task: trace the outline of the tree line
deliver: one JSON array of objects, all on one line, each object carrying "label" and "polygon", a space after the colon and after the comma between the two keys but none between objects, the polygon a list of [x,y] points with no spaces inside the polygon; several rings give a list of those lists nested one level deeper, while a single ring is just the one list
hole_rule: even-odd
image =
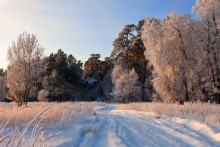
[{"label": "tree line", "polygon": [[180,15],[175,12],[171,12],[167,17],[162,20],[154,18],[146,18],[142,21],[139,22],[137,26],[133,25],[126,25],[124,29],[119,33],[119,37],[114,42],[114,48],[112,55],[116,61],[112,72],[112,80],[114,84],[113,95],[124,102],[139,101],[161,101],[171,103],[179,102],[181,104],[188,101],[199,101],[220,103],[220,36],[219,32],[220,26],[220,2],[217,0],[203,1],[205,0],[196,0],[196,4],[193,8],[193,10],[197,15],[197,17],[192,17],[186,14]]},{"label": "tree line", "polygon": [[99,100],[104,101],[110,99],[121,102],[140,102],[159,101],[171,103],[179,102],[181,104],[188,101],[198,101],[220,103],[220,36],[219,32],[220,22],[220,2],[216,0],[205,1],[201,0],[196,0],[196,5],[192,8],[198,17],[192,17],[186,14],[180,15],[175,12],[170,13],[164,20],[153,18],[145,18],[136,24],[125,25],[113,43],[113,49],[111,55],[100,61],[100,54],[92,54],[84,64],[72,55],[68,55],[61,49],[54,53],[46,57],[44,54],[44,48],[40,46],[35,35],[24,32],[18,38],[17,42],[12,42],[12,44],[8,49],[8,58],[9,64],[6,71],[0,69],[0,81],[1,85],[0,90],[0,98],[6,97],[11,100],[16,101],[19,106],[25,104],[29,101],[54,101]]}]

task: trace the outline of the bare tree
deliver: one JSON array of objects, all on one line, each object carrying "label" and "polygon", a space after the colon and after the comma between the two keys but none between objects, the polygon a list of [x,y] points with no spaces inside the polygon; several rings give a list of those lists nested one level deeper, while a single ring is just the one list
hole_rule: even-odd
[{"label": "bare tree", "polygon": [[44,50],[45,49],[40,46],[36,37],[36,35],[32,34],[27,34],[29,33],[25,32],[21,34],[20,34],[18,38],[17,42],[13,41],[11,46],[8,49],[8,58],[9,64],[7,72],[7,82],[9,89],[9,93],[12,98],[17,102],[18,106],[20,106],[24,104],[26,105],[28,101],[29,98],[33,97],[37,97],[39,86],[40,81],[41,82],[42,78],[42,74],[43,74],[45,70],[45,66],[43,64]]}]

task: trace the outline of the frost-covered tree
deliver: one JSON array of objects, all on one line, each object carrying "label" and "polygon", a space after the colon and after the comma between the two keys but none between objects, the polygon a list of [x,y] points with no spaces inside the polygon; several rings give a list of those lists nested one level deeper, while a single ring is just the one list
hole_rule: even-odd
[{"label": "frost-covered tree", "polygon": [[213,25],[215,26],[211,26],[209,27],[214,27],[213,30],[214,31],[218,31],[216,30],[219,26],[220,20],[220,10],[219,12],[220,5],[220,1],[218,0],[196,0],[196,4],[193,8],[193,9],[201,19],[207,23],[211,24],[209,25]]},{"label": "frost-covered tree", "polygon": [[147,49],[145,53],[146,56],[150,61],[154,68],[153,81],[154,88],[164,101],[173,102],[177,101],[202,100],[211,100],[220,103],[220,35],[219,31],[220,23],[220,0],[196,0],[196,5],[192,8],[196,12],[200,19],[193,19],[186,15],[179,15],[175,13],[172,13],[162,21],[160,20],[149,18],[145,20],[143,37],[145,46]]},{"label": "frost-covered tree", "polygon": [[3,101],[6,97],[7,93],[7,89],[6,80],[4,77],[0,76],[0,101]]},{"label": "frost-covered tree", "polygon": [[133,69],[128,72],[122,71],[120,65],[118,65],[113,69],[112,74],[112,78],[114,86],[112,93],[113,97],[117,100],[124,103],[132,102],[136,102],[141,101],[142,89],[142,87],[140,81],[138,80],[138,76],[134,69]]},{"label": "frost-covered tree", "polygon": [[12,98],[17,102],[18,106],[21,106],[23,104],[27,104],[27,103],[29,99],[34,97],[36,98],[38,93],[40,84],[42,79],[42,75],[45,71],[45,68],[43,64],[44,50],[39,44],[36,35],[27,33],[28,32],[23,32],[25,33],[20,34],[17,41],[13,41],[11,46],[8,49],[8,61],[9,63],[7,73],[7,84],[9,88],[9,93]]},{"label": "frost-covered tree", "polygon": [[143,36],[144,42],[146,49],[147,49],[145,53],[147,58],[153,66],[154,69],[153,84],[156,91],[161,96],[164,101],[169,102],[174,102],[178,101],[181,102],[188,101],[194,99],[198,99],[203,100],[203,95],[201,89],[198,85],[199,85],[199,76],[196,70],[196,63],[198,62],[195,56],[197,52],[197,44],[194,39],[194,35],[192,29],[194,24],[189,16],[185,15],[179,15],[175,13],[171,13],[164,21],[156,20],[158,19],[149,18],[145,20],[144,32],[142,36]]},{"label": "frost-covered tree", "polygon": [[207,73],[202,76],[203,80],[203,86],[205,89],[206,93],[211,93],[210,99],[215,102],[220,103],[220,50],[220,34],[219,30],[220,24],[220,1],[218,0],[196,0],[196,4],[193,8],[193,9],[201,19],[201,23],[203,24],[203,28],[199,30],[199,35],[198,37],[202,40],[200,43],[203,47],[203,57],[201,61],[201,64],[200,69],[203,70],[203,73]]}]

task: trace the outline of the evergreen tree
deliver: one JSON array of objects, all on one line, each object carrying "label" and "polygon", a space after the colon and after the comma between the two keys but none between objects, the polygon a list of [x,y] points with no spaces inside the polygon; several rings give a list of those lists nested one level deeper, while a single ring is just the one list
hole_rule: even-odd
[{"label": "evergreen tree", "polygon": [[65,53],[60,49],[61,50],[58,50],[56,54],[50,54],[50,55],[46,60],[45,65],[47,65],[47,72],[44,78],[42,85],[45,92],[41,92],[46,94],[48,90],[50,96],[52,97],[64,94],[72,95],[71,94],[75,87],[79,87],[82,83],[82,65],[83,65],[81,61],[76,59],[72,54],[68,55]]},{"label": "evergreen tree", "polygon": [[105,76],[110,70],[111,66],[111,62],[110,58],[105,58],[105,60],[103,61],[100,60],[100,54],[91,54],[89,59],[85,62],[84,67],[84,79],[91,78],[97,79],[98,81],[103,80],[103,79]]},{"label": "evergreen tree", "polygon": [[6,77],[6,73],[8,73],[2,68],[0,68],[0,77]]},{"label": "evergreen tree", "polygon": [[0,76],[0,102],[5,100],[7,93],[7,86],[6,83],[7,85],[6,80],[4,77]]},{"label": "evergreen tree", "polygon": [[[142,28],[145,20],[141,20],[136,27],[134,24],[128,25],[127,24],[119,34],[117,40],[116,38],[113,44],[114,48],[112,52],[111,57],[114,61],[115,66],[119,65],[123,68],[121,69],[128,72],[133,69],[135,70],[135,71],[138,75],[138,79],[140,82],[142,86],[142,92],[141,97],[142,101],[147,101],[151,98],[149,96],[152,95],[146,96],[145,89],[145,85],[146,85],[145,81],[150,81],[145,79],[147,79],[151,77],[151,68],[148,68],[148,62],[145,57],[144,53],[146,49],[143,43],[141,36],[143,30]],[[151,82],[147,84],[151,85]]]}]

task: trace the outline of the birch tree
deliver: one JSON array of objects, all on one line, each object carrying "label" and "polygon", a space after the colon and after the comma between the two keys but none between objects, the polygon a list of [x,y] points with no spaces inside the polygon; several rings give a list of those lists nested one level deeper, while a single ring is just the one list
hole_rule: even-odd
[{"label": "birch tree", "polygon": [[180,102],[192,100],[192,98],[197,99],[204,99],[200,88],[198,85],[199,82],[198,73],[195,68],[197,61],[195,57],[196,49],[196,45],[193,38],[193,34],[192,30],[193,28],[193,24],[191,18],[186,15],[179,15],[175,13],[171,13],[164,21],[156,20],[158,19],[149,18],[145,20],[145,24],[143,36],[145,46],[147,49],[145,53],[146,57],[154,67],[154,73],[153,84],[155,89],[160,95],[164,101],[169,102],[174,102],[178,101]]},{"label": "birch tree", "polygon": [[205,71],[206,71],[206,75],[202,78],[204,78],[205,85],[204,83],[205,90],[211,93],[212,93],[211,98],[211,100],[220,103],[220,34],[219,30],[220,24],[220,1],[218,0],[196,0],[196,4],[193,8],[193,9],[197,14],[200,18],[202,23],[203,23],[203,29],[201,29],[200,34],[200,38],[204,41],[202,42],[203,46],[204,54],[203,61],[204,61],[201,67],[203,66]]},{"label": "birch tree", "polygon": [[38,42],[36,35],[27,33],[28,32],[23,32],[25,33],[20,34],[17,41],[13,41],[11,46],[9,46],[8,51],[8,61],[9,63],[7,73],[7,85],[8,83],[10,97],[11,97],[17,102],[18,106],[25,105],[26,105],[29,99],[35,97],[37,97],[37,95],[39,88],[39,82],[40,84],[42,79],[42,75],[45,71],[45,68],[43,64],[44,52],[44,48],[41,47]]}]

